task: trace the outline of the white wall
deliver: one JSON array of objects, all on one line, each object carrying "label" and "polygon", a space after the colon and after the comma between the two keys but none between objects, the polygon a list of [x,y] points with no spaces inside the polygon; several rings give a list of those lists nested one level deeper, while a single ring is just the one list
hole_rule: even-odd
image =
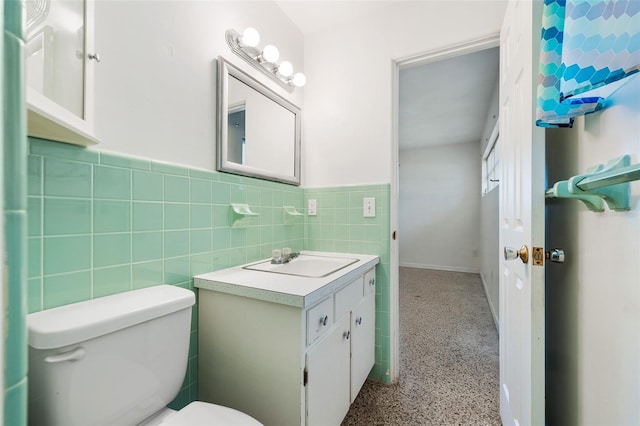
[{"label": "white wall", "polygon": [[400,266],[466,272],[479,272],[480,268],[479,256],[480,240],[480,147],[478,142],[446,145],[400,151],[399,196]]},{"label": "white wall", "polygon": [[[631,183],[631,211],[592,213],[578,201],[557,199],[547,201],[547,248],[560,247],[566,250],[567,260],[564,265],[549,264],[546,268],[547,280],[547,420],[549,424],[640,424],[640,280],[640,182]],[[584,173],[588,167],[624,154],[632,154],[632,165],[640,162],[640,77],[636,79],[616,93],[613,106],[600,112],[577,120],[573,129],[547,130],[547,154],[549,185],[578,173]]]},{"label": "white wall", "polygon": [[[307,76],[303,133],[303,161],[302,180],[304,186],[323,186],[387,182],[391,182],[393,173],[391,161],[392,151],[392,61],[498,33],[504,16],[506,1],[477,0],[473,1],[447,1],[399,2],[391,8],[381,8],[373,15],[309,35],[305,39],[305,72]],[[444,80],[441,84],[456,84]]]},{"label": "white wall", "polygon": [[296,105],[303,106],[303,90],[298,89],[291,94],[255,70],[243,60],[232,53],[225,40],[225,31],[230,28],[240,31],[251,25],[259,30],[262,39],[260,46],[270,43],[279,47],[282,59],[291,61],[296,71],[303,71],[303,38],[300,32],[274,3],[269,1],[202,1],[155,0],[151,1],[96,1],[96,48],[102,60],[96,67],[96,132],[101,141],[98,149],[161,160],[211,170],[215,169],[216,72],[214,59],[221,55]]}]

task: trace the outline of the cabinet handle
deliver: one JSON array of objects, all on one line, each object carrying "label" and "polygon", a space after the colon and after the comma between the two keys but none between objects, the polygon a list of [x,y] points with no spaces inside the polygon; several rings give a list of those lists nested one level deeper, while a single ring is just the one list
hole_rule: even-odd
[{"label": "cabinet handle", "polygon": [[94,60],[99,63],[101,61],[100,59],[100,55],[97,53],[90,53],[89,52],[88,57],[90,60]]},{"label": "cabinet handle", "polygon": [[348,330],[343,333],[343,338],[347,340],[351,339],[350,338],[350,331]]},{"label": "cabinet handle", "polygon": [[375,280],[374,278],[370,278],[369,283],[369,285],[373,286],[374,284],[375,286]]},{"label": "cabinet handle", "polygon": [[328,322],[328,317],[326,314],[325,316],[320,318],[320,321],[319,321],[322,326],[326,326]]},{"label": "cabinet handle", "polygon": [[357,317],[359,318],[356,318],[355,322],[356,324],[361,325],[362,323],[362,317]]}]

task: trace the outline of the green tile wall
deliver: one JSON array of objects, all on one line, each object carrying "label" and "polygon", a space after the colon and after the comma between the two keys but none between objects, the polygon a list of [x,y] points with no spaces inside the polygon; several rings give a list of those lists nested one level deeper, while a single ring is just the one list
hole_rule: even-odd
[{"label": "green tile wall", "polygon": [[[165,283],[193,289],[193,275],[269,257],[273,248],[291,247],[295,251],[304,249],[304,223],[284,224],[283,205],[293,205],[300,211],[303,206],[303,190],[293,186],[176,166],[143,159],[126,157],[49,141],[31,138],[29,142],[28,169],[28,216],[25,222],[28,226],[28,311],[33,312],[92,298]],[[182,390],[171,406],[177,409],[197,397],[197,307],[194,311],[189,366]],[[250,203],[261,216],[246,228],[232,229],[229,202]]]},{"label": "green tile wall", "polygon": [[2,277],[4,297],[3,316],[5,321],[4,332],[4,383],[2,383],[4,399],[4,413],[3,424],[21,426],[26,424],[27,417],[26,402],[27,381],[26,300],[27,265],[27,235],[26,122],[26,112],[23,87],[24,69],[24,39],[22,26],[23,18],[22,2],[15,0],[7,0],[2,3],[0,15],[0,26],[3,30],[0,45],[0,53],[3,61],[1,98],[2,108],[1,129],[2,139],[0,159],[2,166],[2,198],[3,230],[4,246],[6,251],[4,277]]},{"label": "green tile wall", "polygon": [[[317,204],[317,216],[306,216],[305,231],[305,249],[310,250],[379,255],[380,263],[376,269],[376,363],[370,377],[385,383],[390,383],[391,379],[389,375],[391,344],[390,325],[390,184],[381,185],[351,186],[323,188],[308,188],[304,190],[305,207],[310,199],[315,199]],[[376,217],[363,217],[363,201],[364,197],[376,197]]]},{"label": "green tile wall", "polygon": [[[193,169],[147,160],[104,153],[63,144],[31,138],[29,142],[28,169],[28,311],[33,312],[78,301],[164,283],[193,289],[193,275],[269,257],[272,249],[288,246],[295,250],[312,250],[376,254],[382,259],[377,271],[376,310],[376,363],[370,377],[388,383],[390,343],[389,304],[389,185],[375,185],[305,189],[261,180]],[[172,405],[175,409],[197,398],[197,306],[194,310],[190,363],[182,390]],[[232,228],[231,202],[248,204],[261,216],[245,228]],[[319,215],[296,219],[285,218],[282,206],[292,206],[303,212],[309,198],[317,199]],[[363,197],[376,197],[376,218],[362,217]]]}]

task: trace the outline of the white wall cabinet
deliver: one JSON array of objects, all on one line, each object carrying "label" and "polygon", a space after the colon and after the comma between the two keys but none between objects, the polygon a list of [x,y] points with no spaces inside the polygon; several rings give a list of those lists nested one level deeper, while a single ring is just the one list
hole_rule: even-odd
[{"label": "white wall cabinet", "polygon": [[201,400],[222,404],[248,413],[266,425],[339,425],[375,363],[375,269],[369,269],[306,309],[203,288],[199,288],[199,396]]},{"label": "white wall cabinet", "polygon": [[61,2],[43,2],[36,0],[27,0],[26,4],[27,16],[26,39],[26,89],[28,135],[41,138],[87,146],[97,143],[98,139],[94,136],[93,119],[93,83],[95,62],[99,61],[99,56],[95,56],[93,31],[94,19],[94,0],[72,0]]}]

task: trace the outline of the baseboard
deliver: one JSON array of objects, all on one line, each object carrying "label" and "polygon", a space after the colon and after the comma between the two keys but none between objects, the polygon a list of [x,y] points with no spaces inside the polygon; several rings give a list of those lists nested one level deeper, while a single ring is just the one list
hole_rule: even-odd
[{"label": "baseboard", "polygon": [[499,335],[499,319],[497,315],[497,312],[488,293],[487,284],[484,276],[481,272],[480,275],[485,294],[491,311],[495,326]]},{"label": "baseboard", "polygon": [[462,267],[450,266],[439,265],[425,264],[421,264],[405,262],[400,262],[399,265],[401,267],[408,267],[422,269],[426,269],[446,271],[454,272],[475,273],[481,273],[478,269]]}]

